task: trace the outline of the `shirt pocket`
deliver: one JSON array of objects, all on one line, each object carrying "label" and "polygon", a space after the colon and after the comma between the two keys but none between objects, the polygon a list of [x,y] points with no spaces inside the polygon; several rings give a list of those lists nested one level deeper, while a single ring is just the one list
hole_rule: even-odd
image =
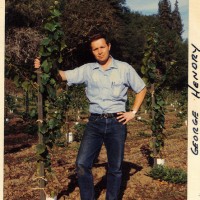
[{"label": "shirt pocket", "polygon": [[123,82],[112,82],[112,96],[115,98],[119,98],[121,95],[123,88]]}]

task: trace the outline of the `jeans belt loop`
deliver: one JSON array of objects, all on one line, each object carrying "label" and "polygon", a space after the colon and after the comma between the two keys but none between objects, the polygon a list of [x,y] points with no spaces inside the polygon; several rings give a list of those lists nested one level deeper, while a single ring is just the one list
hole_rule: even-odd
[{"label": "jeans belt loop", "polygon": [[109,117],[109,113],[104,113],[106,114],[102,114],[104,118],[108,118]]}]

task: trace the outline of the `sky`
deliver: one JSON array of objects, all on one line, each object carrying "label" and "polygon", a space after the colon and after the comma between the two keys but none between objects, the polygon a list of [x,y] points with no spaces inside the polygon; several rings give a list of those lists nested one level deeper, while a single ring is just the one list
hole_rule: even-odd
[{"label": "sky", "polygon": [[[159,0],[126,0],[126,4],[131,10],[132,11],[137,11],[141,13],[142,14],[146,15],[157,14],[158,12],[158,4]],[[183,27],[184,32],[183,32],[182,36],[184,39],[188,38],[188,16],[189,0],[178,0],[178,3],[179,11],[181,15],[182,22],[184,26]],[[170,0],[171,4],[171,8],[173,12],[174,9],[174,5],[176,0]]]}]

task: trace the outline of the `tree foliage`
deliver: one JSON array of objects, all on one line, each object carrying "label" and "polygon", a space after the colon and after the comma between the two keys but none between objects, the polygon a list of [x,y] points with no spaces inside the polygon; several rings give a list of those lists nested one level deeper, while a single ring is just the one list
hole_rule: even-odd
[{"label": "tree foliage", "polygon": [[[37,56],[38,52],[39,44],[42,39],[41,34],[37,31],[30,28],[27,28],[24,27],[20,28],[13,28],[8,30],[6,36],[6,46],[5,44],[6,52],[6,64],[11,63],[16,66],[27,67],[32,65],[33,63],[33,58]],[[31,70],[29,69],[27,68],[27,70]]]},{"label": "tree foliage", "polygon": [[[155,31],[164,37],[162,45],[162,57],[168,57],[168,60],[176,60],[177,66],[174,64],[174,72],[171,72],[173,76],[173,82],[170,80],[167,84],[172,88],[176,85],[182,86],[175,81],[187,76],[187,56],[185,58],[186,46],[181,40],[180,35],[182,32],[181,20],[177,0],[174,10],[172,11],[170,0],[160,0],[158,6],[158,14],[147,16],[141,14],[130,10],[125,6],[125,0],[102,0],[98,1],[94,0],[71,0],[67,1],[61,0],[61,12],[62,14],[60,22],[64,33],[63,37],[68,45],[62,53],[63,61],[59,68],[66,69],[74,68],[84,63],[93,61],[88,42],[88,36],[97,30],[102,30],[108,34],[112,45],[111,51],[112,57],[129,62],[140,74],[140,70],[142,63],[143,54],[147,37],[147,31],[154,27]],[[53,1],[37,0],[36,1],[24,0],[15,1],[6,0],[6,76],[13,79],[17,75],[19,80],[24,80],[29,79],[32,75],[30,68],[33,64],[33,60],[37,55],[37,51],[39,43],[44,37],[44,31],[41,24],[49,17],[48,8]],[[182,55],[183,60],[179,59],[181,51]],[[181,50],[181,45],[185,50]],[[184,76],[180,71],[184,71]]]},{"label": "tree foliage", "polygon": [[175,5],[175,7],[172,13],[172,20],[173,18],[172,25],[172,30],[174,30],[181,38],[181,35],[183,31],[183,26],[181,16],[179,11],[178,2],[177,0],[176,0]]},{"label": "tree foliage", "polygon": [[53,2],[53,0],[47,0],[49,1],[43,0],[33,0],[35,1],[29,0],[6,0],[5,2],[6,7],[5,8],[6,30],[12,27],[19,27],[17,28],[24,27],[29,27],[33,28],[37,27],[37,28],[41,27],[44,20],[49,14],[48,12],[48,8]]},{"label": "tree foliage", "polygon": [[183,31],[183,26],[180,13],[179,10],[178,4],[178,0],[176,0],[173,11],[172,12],[171,6],[171,2],[168,0],[160,0],[158,6],[158,14],[162,28],[166,30],[167,31],[174,31],[181,39],[181,35]]},{"label": "tree foliage", "polygon": [[171,29],[172,26],[171,21],[171,4],[169,0],[160,0],[158,6],[158,13],[160,20],[160,21],[162,25],[165,29]]},{"label": "tree foliage", "polygon": [[96,0],[87,0],[83,1],[79,0],[74,1],[70,0],[71,1],[62,1],[62,23],[66,41],[68,45],[68,51],[66,52],[66,56],[69,62],[65,64],[69,66],[73,65],[75,67],[86,62],[94,61],[91,54],[90,49],[88,42],[88,37],[97,31],[102,31],[107,34],[111,41],[113,46],[115,45],[115,41],[119,38],[123,28],[124,23],[122,19],[123,12],[127,12],[124,8],[124,0],[108,0],[110,1],[101,0],[97,2]]}]

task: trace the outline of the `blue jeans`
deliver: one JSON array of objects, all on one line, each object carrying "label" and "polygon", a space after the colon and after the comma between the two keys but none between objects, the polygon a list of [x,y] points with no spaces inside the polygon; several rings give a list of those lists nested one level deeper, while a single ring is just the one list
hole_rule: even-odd
[{"label": "blue jeans", "polygon": [[76,162],[78,181],[80,192],[81,200],[94,200],[95,196],[93,180],[93,176],[91,171],[94,160],[98,155],[103,143],[104,143],[107,151],[108,164],[107,177],[107,185],[106,200],[117,200],[120,189],[121,182],[122,176],[122,163],[124,155],[124,146],[127,132],[126,130],[126,126],[119,122],[117,120],[115,117],[111,118],[103,118],[95,116],[90,116],[89,121],[86,127],[84,134],[78,154]]}]

